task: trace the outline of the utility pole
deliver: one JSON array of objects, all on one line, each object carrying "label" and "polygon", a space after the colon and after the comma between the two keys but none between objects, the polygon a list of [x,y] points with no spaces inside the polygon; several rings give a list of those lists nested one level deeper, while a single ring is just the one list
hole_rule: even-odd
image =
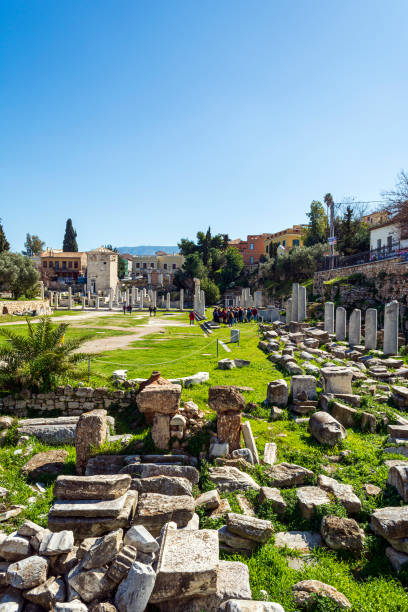
[{"label": "utility pole", "polygon": [[334,233],[334,201],[332,195],[329,193],[327,193],[324,198],[324,200],[327,206],[329,219],[330,235],[328,241],[330,245],[330,269],[334,269],[334,248],[336,243],[336,239]]}]

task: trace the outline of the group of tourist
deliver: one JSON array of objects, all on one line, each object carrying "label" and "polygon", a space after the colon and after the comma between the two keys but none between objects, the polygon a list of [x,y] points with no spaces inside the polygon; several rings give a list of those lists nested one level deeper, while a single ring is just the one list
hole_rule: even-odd
[{"label": "group of tourist", "polygon": [[216,307],[213,312],[213,321],[216,323],[223,323],[231,327],[235,324],[240,323],[249,323],[252,321],[258,321],[258,311],[256,307],[252,307],[244,308],[241,307],[225,308]]}]

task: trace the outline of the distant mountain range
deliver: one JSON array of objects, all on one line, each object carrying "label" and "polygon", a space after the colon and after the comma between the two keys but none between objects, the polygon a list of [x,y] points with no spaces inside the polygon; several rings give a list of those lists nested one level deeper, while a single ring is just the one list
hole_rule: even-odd
[{"label": "distant mountain range", "polygon": [[133,255],[154,255],[158,251],[163,251],[170,254],[179,252],[178,246],[160,246],[144,245],[142,246],[129,246],[117,247],[119,252],[123,254],[126,253]]}]

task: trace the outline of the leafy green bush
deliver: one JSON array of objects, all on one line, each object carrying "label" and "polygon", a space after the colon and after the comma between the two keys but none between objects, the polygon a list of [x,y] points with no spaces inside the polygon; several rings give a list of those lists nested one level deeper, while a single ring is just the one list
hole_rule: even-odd
[{"label": "leafy green bush", "polygon": [[8,343],[0,348],[0,360],[5,361],[5,366],[0,369],[0,386],[10,391],[20,391],[24,389],[43,392],[49,391],[56,387],[59,377],[75,369],[76,364],[86,359],[87,355],[75,352],[86,339],[87,337],[65,340],[65,334],[70,324],[64,323],[54,326],[48,317],[42,317],[37,325],[33,325],[27,318],[28,335],[24,336],[4,327],[0,328],[0,335],[7,339]]}]

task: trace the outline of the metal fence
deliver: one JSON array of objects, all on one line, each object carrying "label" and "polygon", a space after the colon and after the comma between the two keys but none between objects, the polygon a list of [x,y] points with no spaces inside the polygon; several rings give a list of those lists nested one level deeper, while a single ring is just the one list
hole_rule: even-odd
[{"label": "metal fence", "polygon": [[343,256],[337,255],[332,258],[329,256],[323,257],[320,261],[318,267],[318,271],[321,271],[352,266],[396,258],[403,258],[408,260],[408,248],[401,248],[399,241],[385,245],[379,248],[368,251],[361,252],[350,256]]}]

